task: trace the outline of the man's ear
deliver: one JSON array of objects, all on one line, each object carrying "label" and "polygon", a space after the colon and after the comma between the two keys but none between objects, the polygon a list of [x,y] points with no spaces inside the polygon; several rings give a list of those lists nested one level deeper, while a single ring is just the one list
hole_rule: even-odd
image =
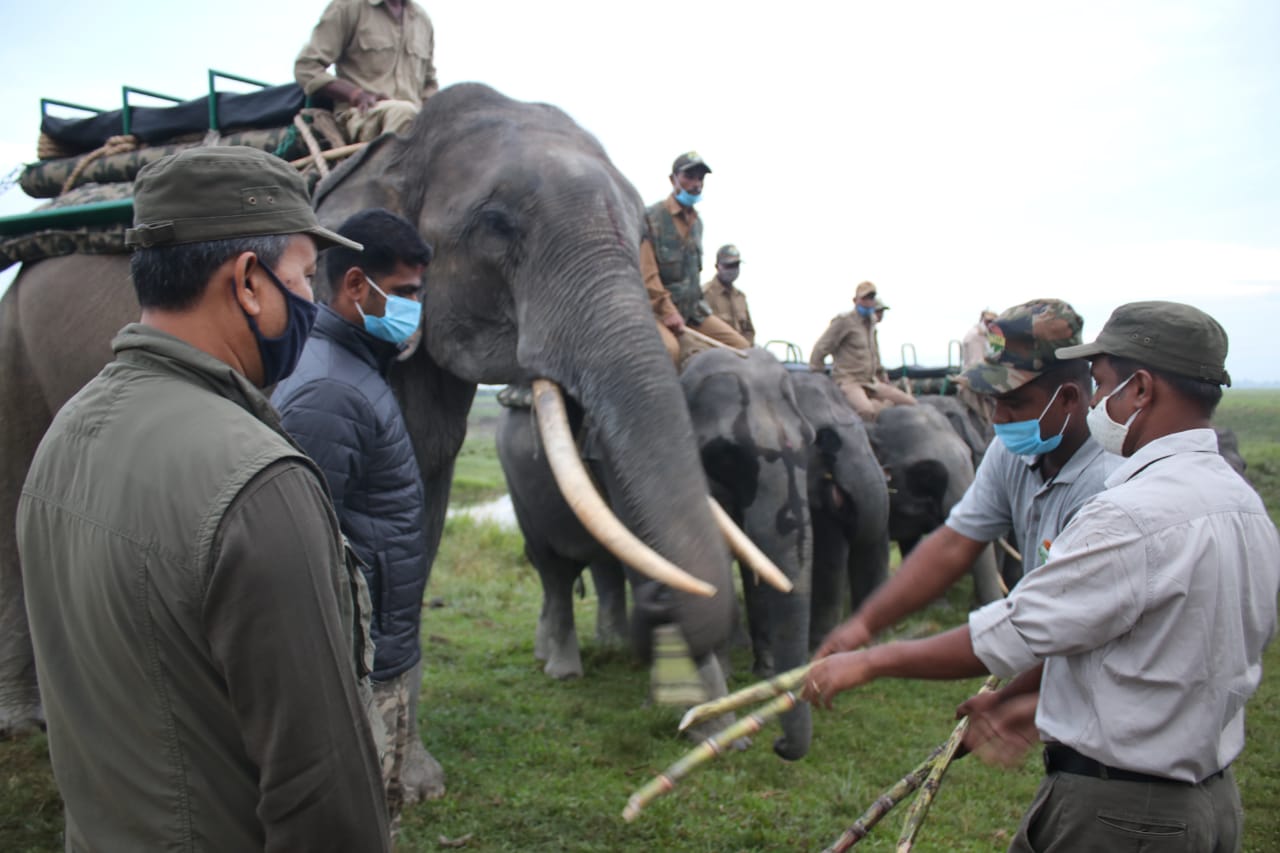
[{"label": "man's ear", "polygon": [[1137,395],[1134,404],[1139,408],[1145,409],[1151,406],[1156,395],[1155,378],[1152,373],[1145,369],[1140,368],[1135,373],[1132,381],[1137,387]]},{"label": "man's ear", "polygon": [[261,312],[261,303],[259,299],[258,286],[250,275],[256,271],[260,263],[255,252],[242,252],[232,261],[233,293],[234,297],[244,312],[253,317],[257,317]]},{"label": "man's ear", "polygon": [[369,289],[368,280],[364,271],[359,267],[354,266],[347,269],[341,283],[341,290],[350,300],[357,304],[362,303]]}]

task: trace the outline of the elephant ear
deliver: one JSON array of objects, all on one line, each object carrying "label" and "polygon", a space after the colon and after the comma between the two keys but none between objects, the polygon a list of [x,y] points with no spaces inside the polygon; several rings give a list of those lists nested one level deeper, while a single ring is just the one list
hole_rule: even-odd
[{"label": "elephant ear", "polygon": [[927,502],[929,516],[935,526],[942,523],[945,519],[942,510],[949,483],[949,475],[946,466],[934,459],[928,459],[911,463],[903,473],[903,482],[908,493]]}]

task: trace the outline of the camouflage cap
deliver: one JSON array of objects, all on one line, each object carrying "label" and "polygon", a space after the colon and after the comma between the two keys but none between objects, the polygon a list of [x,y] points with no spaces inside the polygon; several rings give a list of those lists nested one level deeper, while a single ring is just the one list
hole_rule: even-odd
[{"label": "camouflage cap", "polygon": [[739,249],[734,244],[726,244],[718,249],[716,256],[717,263],[741,263],[741,255]]},{"label": "camouflage cap", "polygon": [[321,226],[313,209],[303,180],[292,166],[264,151],[244,146],[211,146],[184,150],[144,166],[134,184],[134,227],[126,231],[125,242],[127,247],[142,248],[266,235],[309,234],[324,248],[331,243],[362,251],[362,245]]},{"label": "camouflage cap", "polygon": [[857,285],[855,292],[855,298],[862,298],[867,296],[876,294],[876,287],[872,282],[864,281]]},{"label": "camouflage cap", "polygon": [[684,171],[700,169],[709,174],[712,170],[696,151],[688,151],[678,156],[673,163],[672,172],[673,175]]},{"label": "camouflage cap", "polygon": [[1116,308],[1093,343],[1074,346],[1059,352],[1064,358],[1089,358],[1103,354],[1129,359],[1150,367],[1210,383],[1230,386],[1231,382],[1225,367],[1228,339],[1224,329],[1214,318],[1197,308],[1186,304],[1162,301],[1146,301],[1126,304]]},{"label": "camouflage cap", "polygon": [[1033,380],[1053,365],[1072,356],[1062,356],[1063,351],[1080,343],[1083,320],[1067,302],[1054,299],[1036,299],[1011,308],[996,317],[989,325],[985,360],[961,373],[960,380],[977,393],[996,395],[1010,392]]}]

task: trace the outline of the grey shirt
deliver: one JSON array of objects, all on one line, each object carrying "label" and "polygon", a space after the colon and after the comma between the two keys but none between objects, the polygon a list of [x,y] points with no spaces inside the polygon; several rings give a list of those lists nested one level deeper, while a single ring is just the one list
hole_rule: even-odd
[{"label": "grey shirt", "polygon": [[1051,543],[1085,503],[1104,488],[1104,480],[1122,461],[1120,457],[1104,452],[1090,436],[1054,477],[1046,481],[1040,471],[1040,457],[1021,457],[1010,452],[998,438],[991,443],[976,473],[974,481],[961,500],[953,508],[945,524],[958,533],[979,542],[990,542],[1013,531],[1013,543],[1022,555],[1024,575],[1045,562]]},{"label": "grey shirt", "polygon": [[1244,746],[1244,705],[1260,683],[1262,652],[1275,633],[1277,594],[1280,589],[1280,538],[1257,493],[1218,455],[1216,434],[1208,428],[1165,436],[1142,447],[1107,479],[1108,489],[1085,506],[1054,543],[1047,564],[1026,576],[1007,598],[972,612],[969,623],[974,651],[993,674],[1009,677],[1045,661],[1036,722],[1043,740],[1063,743],[1104,764],[1188,782],[1199,782],[1230,764]]}]

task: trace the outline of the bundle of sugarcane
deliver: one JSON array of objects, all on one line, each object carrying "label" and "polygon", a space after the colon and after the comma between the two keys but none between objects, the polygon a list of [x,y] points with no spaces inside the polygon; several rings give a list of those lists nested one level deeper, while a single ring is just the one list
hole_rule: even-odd
[{"label": "bundle of sugarcane", "polygon": [[937,758],[942,754],[946,744],[940,744],[912,771],[879,796],[872,804],[842,835],[836,842],[824,850],[824,853],[843,853],[869,834],[872,828],[887,814],[922,784],[932,769]]},{"label": "bundle of sugarcane", "polygon": [[[762,707],[732,724],[692,749],[661,773],[653,778],[630,797],[622,815],[627,822],[634,821],[649,803],[672,790],[681,779],[699,766],[719,756],[739,738],[748,737],[761,731],[768,722],[795,707],[800,701],[792,691],[786,690]],[[750,700],[739,700],[732,707],[723,709],[721,713],[736,709]],[[719,701],[734,700],[738,693]]]},{"label": "bundle of sugarcane", "polygon": [[690,709],[681,720],[678,730],[685,731],[689,727],[739,709],[747,705],[763,701],[795,689],[801,685],[813,664],[808,664],[747,687],[727,696],[706,702]]}]

